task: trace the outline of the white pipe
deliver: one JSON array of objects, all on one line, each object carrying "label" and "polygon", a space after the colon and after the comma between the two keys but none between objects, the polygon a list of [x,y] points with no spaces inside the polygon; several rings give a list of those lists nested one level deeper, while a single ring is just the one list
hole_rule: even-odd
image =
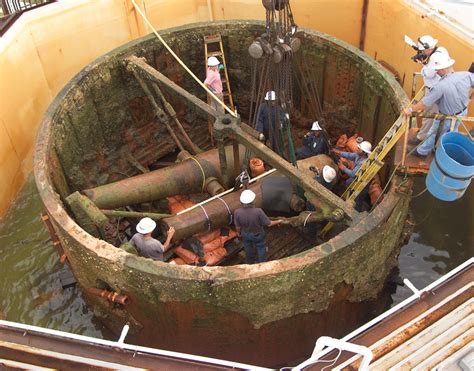
[{"label": "white pipe", "polygon": [[[337,339],[326,336],[321,336],[323,337],[318,338],[313,352],[309,360],[312,364],[319,359],[320,359],[320,355],[324,348],[328,346],[332,349],[336,348],[339,349],[362,355],[363,359],[360,365],[359,370],[364,371],[368,370],[368,366],[373,357],[372,351],[367,347],[351,343]],[[296,367],[295,370],[299,370],[301,368]]]},{"label": "white pipe", "polygon": [[[358,328],[341,339],[343,341],[349,341],[385,319],[411,303],[419,299],[417,295],[413,294],[413,295],[409,297],[395,306]],[[441,284],[468,267],[474,264],[474,257],[472,257],[451,271],[441,277],[429,285],[425,287],[422,291],[429,291],[435,288]],[[307,362],[310,360],[306,360],[300,364],[294,368],[298,370],[305,368],[313,362]],[[320,358],[333,350],[332,348],[327,348],[319,354]]]},{"label": "white pipe", "polygon": [[405,278],[404,280],[403,278],[403,283],[418,297],[420,297],[421,293],[421,291],[416,288],[411,282],[409,279]]},{"label": "white pipe", "polygon": [[123,344],[126,336],[127,336],[129,329],[129,325],[127,324],[125,325],[124,325],[122,330],[121,333],[120,337],[118,341],[118,343]]},{"label": "white pipe", "polygon": [[[180,215],[203,205],[206,204],[211,201],[218,198],[230,193],[233,192],[233,188],[232,188],[212,197],[192,206],[188,208],[177,213],[176,215]],[[252,178],[248,183],[252,183],[266,176],[271,174],[276,171],[276,169],[272,169],[256,177]]]}]

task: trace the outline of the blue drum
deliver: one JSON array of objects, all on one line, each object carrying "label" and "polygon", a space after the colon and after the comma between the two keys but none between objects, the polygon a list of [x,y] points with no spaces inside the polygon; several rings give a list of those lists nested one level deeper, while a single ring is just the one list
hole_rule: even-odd
[{"label": "blue drum", "polygon": [[462,197],[465,191],[468,187],[474,174],[474,142],[467,137],[457,132],[450,132],[442,136],[429,170],[428,176],[426,178],[426,185],[429,192],[435,197],[444,201],[453,201]]}]

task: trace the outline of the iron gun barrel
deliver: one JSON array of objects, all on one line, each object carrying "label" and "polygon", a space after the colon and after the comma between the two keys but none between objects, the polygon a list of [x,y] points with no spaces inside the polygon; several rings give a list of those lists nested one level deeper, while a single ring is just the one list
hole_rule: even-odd
[{"label": "iron gun barrel", "polygon": [[[211,177],[222,179],[221,175],[219,159],[217,150],[213,149],[188,158],[181,162],[169,167],[142,174],[126,179],[94,188],[82,191],[98,208],[105,209],[112,209],[124,206],[157,200],[169,196],[180,194],[187,194],[204,192],[206,180]],[[228,166],[230,173],[234,173],[233,151],[232,146],[226,146],[225,149]],[[243,161],[245,150],[244,146],[239,146],[239,158]],[[226,184],[227,188],[232,184]]]}]

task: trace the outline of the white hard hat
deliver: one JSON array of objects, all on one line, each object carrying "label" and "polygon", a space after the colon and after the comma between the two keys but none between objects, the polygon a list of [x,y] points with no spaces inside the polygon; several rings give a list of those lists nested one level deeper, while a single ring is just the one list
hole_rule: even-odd
[{"label": "white hard hat", "polygon": [[208,63],[207,61],[208,66],[218,66],[220,63],[218,59],[216,57],[212,56],[208,58]]},{"label": "white hard hat", "polygon": [[274,101],[276,99],[276,95],[275,91],[268,91],[265,96],[265,100],[269,100]]},{"label": "white hard hat", "polygon": [[337,174],[335,170],[335,169],[328,165],[325,165],[323,168],[323,177],[326,182],[331,183],[335,178]]},{"label": "white hard hat", "polygon": [[359,144],[358,143],[358,148],[362,150],[364,152],[368,154],[370,154],[372,151],[372,147],[371,143],[367,141],[364,141]]},{"label": "white hard hat", "polygon": [[245,190],[241,193],[240,198],[240,202],[243,204],[249,204],[253,202],[255,200],[256,196],[256,195],[253,191],[249,190]]},{"label": "white hard hat", "polygon": [[322,130],[322,129],[319,124],[318,121],[314,121],[316,122],[313,122],[311,129],[313,131],[318,131]]},{"label": "white hard hat", "polygon": [[429,35],[424,35],[418,39],[418,48],[421,50],[431,49],[435,47],[437,45],[438,41],[438,40]]},{"label": "white hard hat", "polygon": [[150,218],[148,217],[144,217],[146,218],[141,219],[139,223],[136,228],[137,232],[141,233],[142,234],[146,234],[150,233],[154,230],[156,226],[156,222]]},{"label": "white hard hat", "polygon": [[454,59],[451,59],[447,53],[434,53],[430,58],[433,64],[433,68],[436,70],[445,69],[443,68],[448,68],[454,65],[455,61]]}]

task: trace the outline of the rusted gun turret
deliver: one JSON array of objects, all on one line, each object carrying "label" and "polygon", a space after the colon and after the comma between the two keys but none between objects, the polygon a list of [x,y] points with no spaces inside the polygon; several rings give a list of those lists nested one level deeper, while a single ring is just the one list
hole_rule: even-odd
[{"label": "rusted gun turret", "polygon": [[[206,191],[206,180],[212,177],[222,181],[218,152],[214,149],[194,156],[190,156],[186,158],[181,162],[175,165],[98,187],[82,191],[99,209],[109,209],[161,199],[172,195],[197,193]],[[226,157],[229,159],[229,172],[234,173],[233,149],[232,146],[225,146]],[[245,148],[239,145],[239,159],[244,159]],[[223,184],[224,187],[228,187],[232,184]]]}]

